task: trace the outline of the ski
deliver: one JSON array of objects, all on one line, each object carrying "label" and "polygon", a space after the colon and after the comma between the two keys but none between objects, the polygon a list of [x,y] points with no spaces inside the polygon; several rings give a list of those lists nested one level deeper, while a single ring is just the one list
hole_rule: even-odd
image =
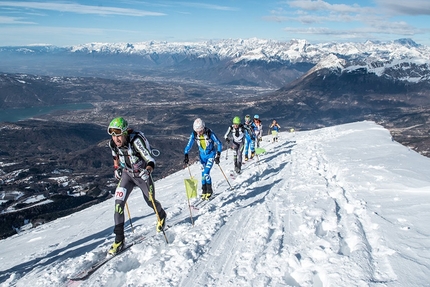
[{"label": "ski", "polygon": [[207,200],[201,200],[195,204],[190,206],[192,207],[192,208],[196,210],[200,210],[198,209],[204,206],[209,202],[213,200],[218,194],[213,193],[211,197]]},{"label": "ski", "polygon": [[212,196],[211,198],[207,200],[203,200],[200,202],[199,202],[200,204],[196,207],[194,208],[198,210],[201,208],[202,208],[212,201],[215,197],[216,196]]},{"label": "ski", "polygon": [[115,255],[111,256],[112,255],[108,255],[97,262],[94,263],[89,267],[85,269],[73,276],[73,277],[69,278],[70,281],[82,281],[87,279],[96,271],[105,264],[116,257],[122,254],[128,250],[134,245],[141,243],[146,237],[147,236],[143,236],[139,238],[126,245],[120,252]]},{"label": "ski", "polygon": [[237,176],[241,175],[242,173],[242,171],[238,172],[234,171],[235,172],[231,171],[230,173],[230,177],[234,180],[236,180]]}]

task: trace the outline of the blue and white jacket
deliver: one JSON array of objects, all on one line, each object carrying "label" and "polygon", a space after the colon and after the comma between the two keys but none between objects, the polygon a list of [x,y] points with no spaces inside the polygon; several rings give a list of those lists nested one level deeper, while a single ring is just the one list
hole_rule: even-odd
[{"label": "blue and white jacket", "polygon": [[[193,131],[190,136],[189,140],[185,149],[183,153],[188,154],[191,149],[194,142],[198,145],[200,157],[206,157],[211,154],[215,155],[216,151],[217,152],[221,153],[222,149],[222,144],[215,134],[210,129],[205,127],[203,134],[200,136],[195,132]],[[215,147],[216,144],[216,149]]]}]

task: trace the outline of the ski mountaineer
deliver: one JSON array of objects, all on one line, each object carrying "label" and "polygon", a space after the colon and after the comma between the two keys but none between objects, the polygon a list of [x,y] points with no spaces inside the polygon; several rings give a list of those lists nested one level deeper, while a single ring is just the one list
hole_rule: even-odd
[{"label": "ski mountaineer", "polygon": [[213,192],[211,179],[210,174],[211,169],[214,163],[219,164],[222,148],[222,144],[213,131],[205,126],[205,123],[198,117],[193,124],[193,131],[190,136],[189,140],[185,148],[184,153],[185,156],[184,161],[185,165],[189,163],[189,158],[188,154],[192,147],[195,141],[199,148],[199,154],[200,162],[203,168],[201,181],[202,185],[202,193],[201,197],[203,200],[207,200],[211,197]]},{"label": "ski mountaineer", "polygon": [[246,115],[245,117],[245,121],[244,125],[250,132],[245,134],[245,149],[244,147],[245,161],[249,160],[248,159],[248,154],[250,149],[251,153],[251,160],[255,155],[255,136],[253,131],[255,126],[252,120],[250,115]]},{"label": "ski mountaineer", "polygon": [[224,134],[225,141],[229,144],[230,142],[229,135],[232,134],[232,147],[234,156],[234,160],[235,172],[239,174],[241,173],[242,156],[246,134],[253,132],[247,129],[241,122],[240,117],[237,116],[232,119],[232,125],[229,126],[225,135]]},{"label": "ski mountaineer", "polygon": [[263,129],[263,128],[259,115],[256,114],[253,119],[254,123],[254,134],[256,139],[257,145],[258,148],[259,146],[259,142],[262,141]]},{"label": "ski mountaineer", "polygon": [[273,142],[278,141],[278,134],[281,127],[280,126],[277,122],[278,121],[274,120],[273,121],[269,128],[272,130],[272,136]]},{"label": "ski mountaineer", "polygon": [[[107,130],[108,134],[112,137],[109,143],[112,153],[114,165],[114,177],[119,180],[115,193],[115,206],[114,219],[115,225],[114,229],[115,237],[115,241],[107,254],[115,255],[124,248],[124,210],[126,202],[130,195],[134,187],[140,188],[143,194],[144,199],[149,207],[153,208],[156,207],[157,221],[156,230],[159,232],[164,230],[165,225],[166,213],[159,202],[155,198],[155,190],[153,180],[151,175],[155,167],[155,161],[151,153],[151,148],[148,141],[142,132],[129,129],[127,121],[121,117],[117,117],[112,120],[109,125]],[[154,204],[151,200],[154,200]]]}]

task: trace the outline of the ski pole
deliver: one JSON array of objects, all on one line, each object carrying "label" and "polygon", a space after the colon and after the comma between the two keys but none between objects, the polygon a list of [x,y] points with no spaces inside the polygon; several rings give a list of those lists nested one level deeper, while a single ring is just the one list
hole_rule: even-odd
[{"label": "ski pole", "polygon": [[191,179],[193,179],[193,177],[190,170],[189,165],[188,163],[187,166]]},{"label": "ski pole", "polygon": [[230,187],[230,189],[233,189],[225,174],[222,169],[220,165],[218,164],[217,164],[223,175]]},{"label": "ski pole", "polygon": [[134,233],[134,229],[132,223],[132,221],[130,213],[128,206],[128,205],[127,201],[126,204],[125,204],[129,219],[130,225],[132,229],[133,234]]},{"label": "ski pole", "polygon": [[[153,208],[155,212],[157,219],[158,222],[160,222],[160,219],[159,214],[156,208],[155,202],[152,193],[152,189],[147,181],[145,181],[146,185],[147,185],[148,191],[150,198],[151,203],[152,201]],[[165,232],[163,227],[162,230],[165,240],[167,244],[169,243]]]},{"label": "ski pole", "polygon": [[[192,214],[190,200],[188,194],[187,195],[188,205],[190,214],[190,218],[192,223],[193,228],[194,227],[194,223]],[[191,179],[193,179],[193,177],[190,170],[189,166],[187,163],[188,170],[190,174]],[[187,191],[186,192],[187,194]]]},{"label": "ski pole", "polygon": [[262,172],[260,166],[260,159],[258,154],[256,154],[257,160],[257,165],[260,172],[261,173]]}]

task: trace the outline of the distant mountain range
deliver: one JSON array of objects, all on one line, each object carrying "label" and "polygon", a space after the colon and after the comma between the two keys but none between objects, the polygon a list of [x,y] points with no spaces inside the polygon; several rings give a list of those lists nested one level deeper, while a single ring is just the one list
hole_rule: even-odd
[{"label": "distant mountain range", "polygon": [[417,83],[430,81],[430,47],[418,44],[410,39],[401,39],[390,42],[367,41],[363,43],[329,43],[311,44],[304,40],[293,40],[286,42],[256,39],[233,40],[181,43],[158,42],[126,43],[93,43],[68,47],[42,46],[10,47],[0,47],[3,72],[23,72],[36,74],[61,76],[92,76],[122,79],[139,79],[188,81],[200,81],[213,84],[250,86],[274,89],[280,88],[309,72],[328,67],[337,73],[360,71],[396,81],[403,81]]}]

